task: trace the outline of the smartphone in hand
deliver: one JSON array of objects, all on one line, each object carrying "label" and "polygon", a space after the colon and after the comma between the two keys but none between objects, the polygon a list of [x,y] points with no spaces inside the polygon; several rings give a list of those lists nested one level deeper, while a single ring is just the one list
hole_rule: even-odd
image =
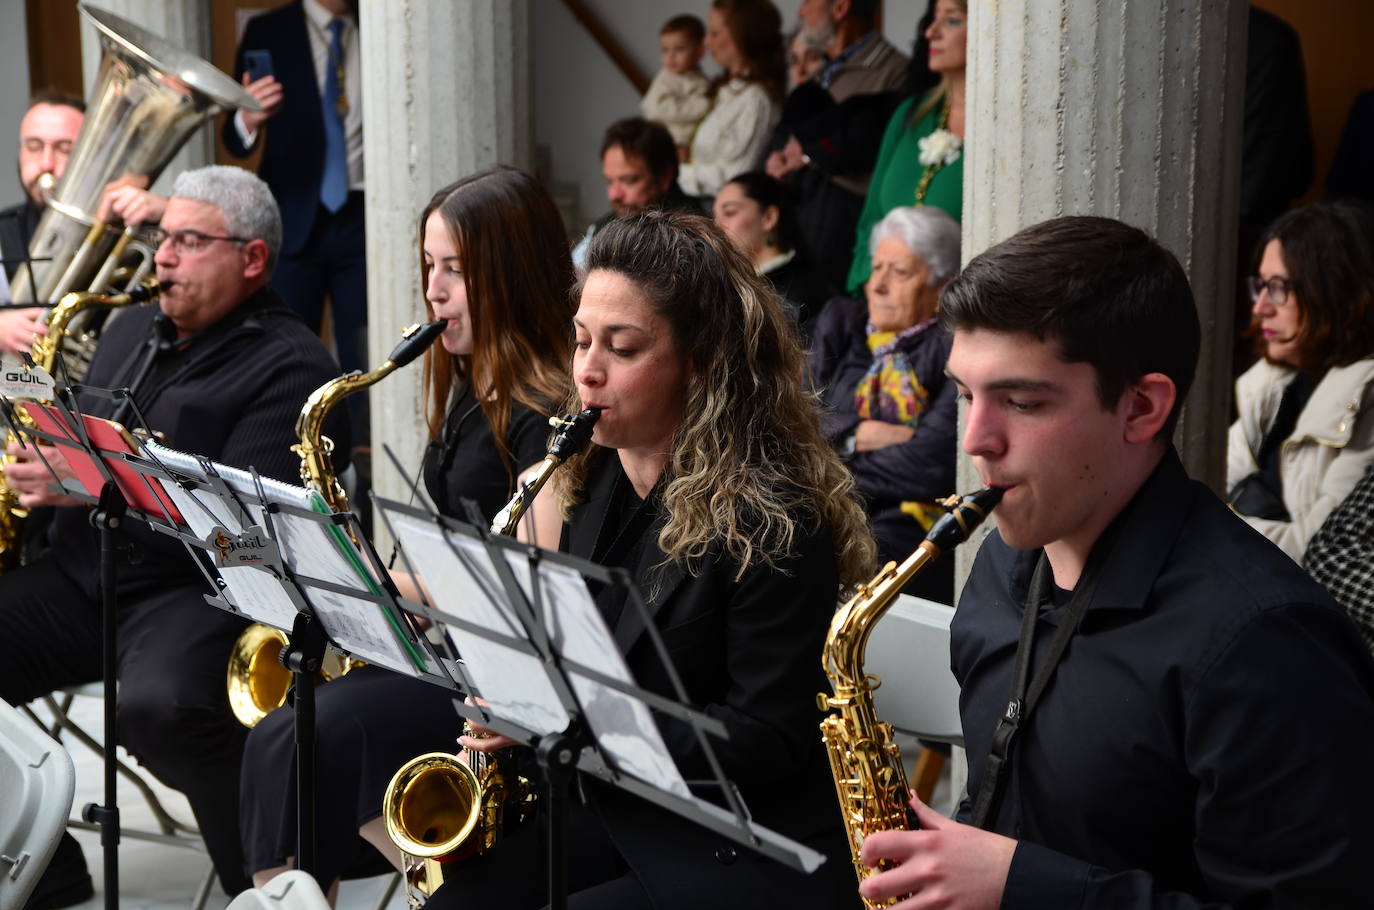
[{"label": "smartphone in hand", "polygon": [[267,50],[246,50],[243,54],[245,71],[251,81],[256,81],[265,76],[273,75],[273,67],[271,53]]}]

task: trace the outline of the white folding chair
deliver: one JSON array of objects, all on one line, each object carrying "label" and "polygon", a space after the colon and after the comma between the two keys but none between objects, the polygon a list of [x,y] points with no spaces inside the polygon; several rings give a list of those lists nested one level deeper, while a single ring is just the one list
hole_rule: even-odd
[{"label": "white folding chair", "polygon": [[71,758],[58,743],[38,729],[16,709],[0,700],[0,900],[0,910],[11,910],[22,907],[50,861],[63,830],[74,798],[75,774]]},{"label": "white folding chair", "polygon": [[[157,830],[145,830],[121,824],[120,840],[142,840],[196,851],[204,855],[204,845],[197,828],[175,818],[162,802],[141,771],[122,760],[116,759],[117,770],[124,780],[134,786],[146,804],[157,826]],[[56,739],[69,734],[103,760],[105,752],[103,742],[75,722],[69,713],[75,697],[104,698],[104,688],[101,682],[70,687],[40,698],[51,715],[50,720],[44,720],[29,705],[23,706],[23,711]],[[215,882],[215,869],[207,861],[208,870],[199,885],[190,906],[194,910],[204,910]],[[66,824],[72,829],[98,831],[99,827],[73,815]]]},{"label": "white folding chair", "polygon": [[[958,707],[959,687],[950,670],[949,625],[954,613],[953,607],[902,594],[875,627],[869,642],[864,670],[883,681],[873,697],[879,718],[892,724],[896,730],[925,740],[962,746],[963,736]],[[910,784],[920,798],[928,803],[945,764],[945,755],[925,747],[919,756]]]},{"label": "white folding chair", "polygon": [[238,894],[225,910],[330,910],[330,906],[325,896],[312,876],[300,870],[291,870],[276,876],[262,888],[254,888]]}]

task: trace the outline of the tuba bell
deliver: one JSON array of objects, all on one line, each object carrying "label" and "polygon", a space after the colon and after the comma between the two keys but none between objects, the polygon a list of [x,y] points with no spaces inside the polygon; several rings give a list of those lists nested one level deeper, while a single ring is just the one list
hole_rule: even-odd
[{"label": "tuba bell", "polygon": [[[213,115],[236,109],[261,110],[256,101],[235,81],[206,61],[109,12],[82,3],[81,12],[98,31],[103,53],[96,85],[62,179],[52,191],[29,247],[30,262],[18,271],[10,287],[13,302],[48,306],[69,292],[117,293],[134,289],[150,274],[155,250],[134,228],[108,225],[97,216],[104,187],[119,177],[136,177],[151,185],[195,130]],[[78,379],[94,345],[94,334],[106,313],[87,313],[68,329],[66,356],[69,372]],[[127,262],[127,281],[115,287],[115,271]]]}]

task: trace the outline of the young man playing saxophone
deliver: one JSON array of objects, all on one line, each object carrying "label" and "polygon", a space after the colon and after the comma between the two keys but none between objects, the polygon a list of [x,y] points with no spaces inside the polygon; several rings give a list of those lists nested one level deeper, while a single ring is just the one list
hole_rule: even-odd
[{"label": "young man playing saxophone", "polygon": [[[319,339],[266,286],[280,246],[280,219],[271,193],[259,178],[237,167],[208,167],[180,174],[161,220],[161,240],[155,259],[162,294],[158,305],[133,309],[108,327],[97,350],[85,383],[98,388],[128,388],[151,430],[165,433],[170,446],[283,480],[297,479],[294,422],[307,394],[338,371]],[[245,621],[205,605],[206,582],[180,543],[130,519],[118,529],[119,725],[121,743],[165,783],[187,794],[224,888],[232,894],[247,887],[238,835],[239,764],[247,731],[230,714],[225,685],[226,656]],[[85,505],[58,492],[30,447],[9,449],[16,461],[5,466],[5,476],[25,507],[56,506],[47,555],[0,577],[0,698],[18,704],[58,688],[100,678],[101,658],[98,544]],[[133,425],[134,413],[120,405],[83,395],[84,411]],[[62,906],[63,882],[44,880],[42,906]],[[45,447],[42,452],[58,475],[69,473],[59,452]],[[342,454],[348,452],[345,424],[330,428]],[[74,862],[65,871],[74,878],[85,874]]]},{"label": "young man playing saxophone", "polygon": [[1109,219],[1074,217],[1030,227],[976,258],[942,295],[943,316],[956,335],[948,368],[968,406],[963,445],[985,483],[1005,488],[994,532],[981,548],[950,631],[970,766],[968,797],[954,822],[913,801],[922,830],[872,834],[862,846],[865,862],[892,861],[860,887],[866,898],[904,897],[900,908],[1185,907],[1367,907],[1367,866],[1374,853],[1374,795],[1365,778],[1374,749],[1374,665],[1344,613],[1301,570],[1186,474],[1169,440],[1197,362],[1200,332],[1191,293],[1177,261],[1144,233]]}]

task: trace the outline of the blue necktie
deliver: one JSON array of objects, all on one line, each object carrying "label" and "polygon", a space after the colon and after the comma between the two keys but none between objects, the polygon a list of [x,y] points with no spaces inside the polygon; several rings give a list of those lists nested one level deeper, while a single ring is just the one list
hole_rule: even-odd
[{"label": "blue necktie", "polygon": [[336,18],[330,21],[330,51],[326,66],[326,77],[322,101],[325,142],[324,167],[320,190],[321,203],[331,212],[337,212],[346,203],[348,192],[348,177],[345,132],[339,106],[341,91],[339,75],[343,60],[342,33],[345,24],[343,20]]}]

